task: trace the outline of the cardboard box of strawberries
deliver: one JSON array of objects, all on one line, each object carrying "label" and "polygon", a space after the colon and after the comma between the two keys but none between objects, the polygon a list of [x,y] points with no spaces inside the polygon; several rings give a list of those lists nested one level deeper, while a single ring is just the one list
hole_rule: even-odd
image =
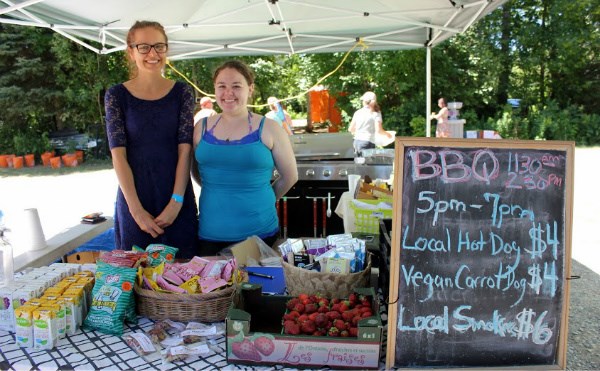
[{"label": "cardboard box of strawberries", "polygon": [[336,369],[342,368],[357,369],[378,369],[382,336],[382,325],[375,294],[373,288],[361,288],[352,293],[346,298],[333,298],[329,299],[315,295],[300,294],[296,297],[263,295],[260,285],[243,284],[241,300],[230,308],[226,321],[227,333],[227,359],[229,363],[256,364],[264,365],[281,364],[299,367],[321,366],[326,365]]}]

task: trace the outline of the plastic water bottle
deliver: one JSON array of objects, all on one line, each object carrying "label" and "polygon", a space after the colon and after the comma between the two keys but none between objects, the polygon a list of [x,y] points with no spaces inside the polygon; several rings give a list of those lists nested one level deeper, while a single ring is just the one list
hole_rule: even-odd
[{"label": "plastic water bottle", "polygon": [[0,286],[6,286],[14,280],[14,271],[13,250],[12,246],[9,242],[6,236],[6,233],[8,230],[4,225],[2,221],[3,214],[0,210]]}]

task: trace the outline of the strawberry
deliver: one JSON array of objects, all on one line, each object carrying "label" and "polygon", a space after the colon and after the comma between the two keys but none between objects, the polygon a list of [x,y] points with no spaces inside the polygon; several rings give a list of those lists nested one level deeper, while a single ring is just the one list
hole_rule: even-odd
[{"label": "strawberry", "polygon": [[254,345],[257,351],[266,356],[268,356],[273,353],[274,349],[275,351],[275,346],[272,340],[264,336],[258,336],[254,341]]},{"label": "strawberry", "polygon": [[315,323],[318,328],[325,328],[328,322],[328,317],[324,314],[319,312],[315,318]]},{"label": "strawberry", "polygon": [[342,313],[341,316],[343,320],[348,322],[351,321],[354,316],[352,312],[350,311],[346,311]]},{"label": "strawberry", "polygon": [[316,318],[319,313],[317,312],[313,312],[315,313],[311,313],[308,317],[309,320],[315,321]]},{"label": "strawberry", "polygon": [[367,312],[363,312],[361,315],[362,318],[367,318],[372,316],[373,315],[371,311],[365,311]]},{"label": "strawberry", "polygon": [[341,318],[341,314],[339,312],[335,311],[330,311],[326,313],[327,317],[331,320],[335,320]]},{"label": "strawberry", "polygon": [[358,328],[356,327],[350,327],[348,330],[350,336],[353,337],[357,337],[358,335]]},{"label": "strawberry", "polygon": [[302,302],[307,299],[309,298],[308,294],[303,293],[297,296],[301,303]]},{"label": "strawberry", "polygon": [[350,308],[349,302],[341,302],[338,311],[341,313],[348,311]]},{"label": "strawberry", "polygon": [[341,301],[341,299],[337,298],[333,298],[332,300],[331,298],[331,303],[334,304],[340,303]]},{"label": "strawberry", "polygon": [[318,302],[319,307],[329,307],[329,302],[327,298],[320,298]]},{"label": "strawberry", "polygon": [[284,324],[284,333],[287,334],[292,335],[296,335],[300,334],[300,326],[296,323],[286,323],[288,324]]},{"label": "strawberry", "polygon": [[319,309],[318,308],[316,304],[311,302],[311,303],[305,305],[305,309],[304,307],[305,313],[310,314],[315,312]]},{"label": "strawberry", "polygon": [[302,333],[307,334],[311,334],[316,331],[316,327],[315,322],[311,321],[312,320],[308,320],[304,322],[303,322],[301,326],[301,329]]},{"label": "strawberry", "polygon": [[363,307],[360,309],[360,313],[368,312],[372,312],[371,308],[369,307]]},{"label": "strawberry", "polygon": [[340,319],[337,319],[333,321],[333,326],[339,330],[342,331],[346,329],[346,325],[344,321]]},{"label": "strawberry", "polygon": [[293,310],[296,304],[300,303],[299,299],[295,298],[291,298],[286,304],[286,308],[291,311],[292,310]]},{"label": "strawberry", "polygon": [[319,312],[317,313],[325,313],[329,311],[329,310],[328,306],[320,306],[317,311]]},{"label": "strawberry", "polygon": [[341,303],[334,303],[331,307],[331,311],[341,312],[340,309]]},{"label": "strawberry", "polygon": [[358,297],[356,293],[351,293],[349,296],[348,300],[349,302],[353,302],[353,303],[357,302]]},{"label": "strawberry", "polygon": [[340,331],[340,337],[349,337],[349,333],[348,330],[344,330]]},{"label": "strawberry", "polygon": [[354,326],[358,326],[358,322],[363,318],[359,315],[355,316],[352,320],[352,325]]},{"label": "strawberry", "polygon": [[302,323],[310,318],[309,317],[307,314],[303,314],[301,315],[297,318],[298,323]]},{"label": "strawberry", "polygon": [[294,310],[301,314],[304,313],[305,309],[305,308],[304,304],[300,303],[297,303],[294,307],[293,311]]},{"label": "strawberry", "polygon": [[328,330],[327,335],[327,336],[338,337],[339,337],[340,334],[338,329],[336,327],[332,327]]},{"label": "strawberry", "polygon": [[261,361],[262,357],[258,352],[253,343],[249,339],[245,339],[240,342],[236,342],[232,344],[232,353],[238,358],[244,360],[248,360],[257,362]]}]

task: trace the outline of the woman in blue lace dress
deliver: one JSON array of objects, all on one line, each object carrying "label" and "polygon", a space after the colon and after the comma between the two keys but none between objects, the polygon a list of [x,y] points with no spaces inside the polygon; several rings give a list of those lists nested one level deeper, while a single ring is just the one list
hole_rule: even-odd
[{"label": "woman in blue lace dress", "polygon": [[130,250],[134,244],[144,249],[150,243],[162,243],[179,249],[177,256],[182,258],[196,256],[197,209],[190,177],[190,158],[192,146],[193,126],[194,92],[189,85],[164,78],[162,74],[167,58],[168,43],[164,28],[157,22],[139,21],[128,32],[126,53],[131,66],[131,79],[110,88],[105,95],[107,133],[114,167],[119,183],[115,214],[115,243],[117,249]]}]

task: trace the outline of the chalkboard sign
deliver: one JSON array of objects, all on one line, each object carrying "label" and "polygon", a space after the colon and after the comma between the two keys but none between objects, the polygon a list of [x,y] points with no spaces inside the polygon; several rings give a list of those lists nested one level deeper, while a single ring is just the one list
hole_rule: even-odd
[{"label": "chalkboard sign", "polygon": [[543,365],[545,369],[565,369],[568,292],[567,278],[570,273],[570,254],[574,142],[560,142],[411,138],[397,138],[396,145],[394,191],[394,214],[392,239],[387,367],[453,367],[514,366],[519,369]]}]

